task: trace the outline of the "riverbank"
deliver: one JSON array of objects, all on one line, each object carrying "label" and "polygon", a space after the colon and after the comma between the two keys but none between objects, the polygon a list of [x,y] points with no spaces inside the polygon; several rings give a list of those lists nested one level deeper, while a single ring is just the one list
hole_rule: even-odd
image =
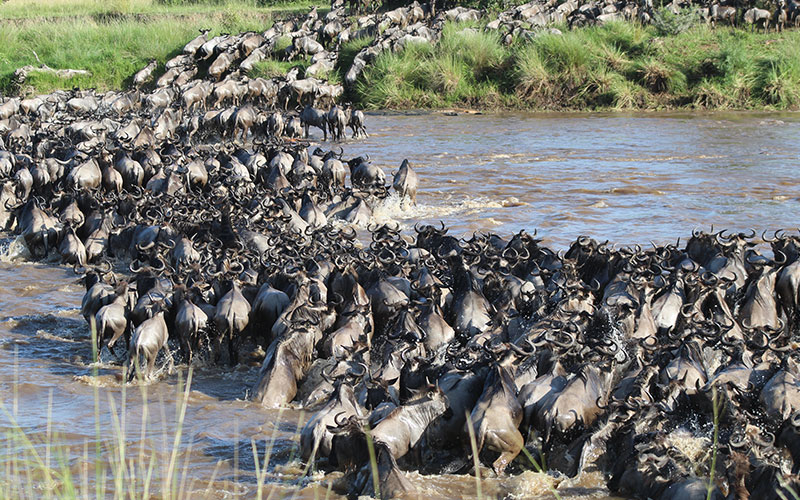
[{"label": "riverbank", "polygon": [[[529,38],[519,37],[506,46],[498,32],[484,29],[484,23],[447,23],[438,44],[407,44],[404,50],[383,52],[367,66],[345,98],[362,108],[399,110],[465,108],[482,110],[515,109],[530,111],[682,110],[797,110],[800,106],[800,30],[790,30],[779,33],[759,33],[727,27],[711,28],[701,23],[679,34],[668,34],[656,27],[621,21],[585,28],[542,31]],[[306,0],[266,5],[258,0],[189,3],[166,0],[115,0],[104,5],[94,0],[64,0],[51,4],[33,2],[26,10],[16,0],[0,4],[0,95],[30,95],[77,87],[104,90],[128,88],[133,74],[154,58],[163,64],[202,28],[210,28],[213,34],[266,30],[277,16],[306,11],[313,4]],[[56,69],[83,69],[92,73],[65,80],[49,74],[32,74],[22,87],[13,80],[13,72],[21,66],[43,64]],[[323,75],[333,83],[341,83],[357,52],[369,44],[371,39],[354,39],[342,45],[336,70]],[[308,67],[309,60],[282,61],[275,57],[256,64],[249,77],[283,76],[292,66]],[[290,43],[288,38],[279,40],[277,50]]]},{"label": "riverbank", "polygon": [[316,4],[313,0],[6,0],[0,3],[0,21],[50,20],[66,17],[83,17],[92,16],[96,17],[169,16],[183,16],[193,14],[214,14],[222,12],[233,12],[267,14],[304,10]]},{"label": "riverbank", "polygon": [[[100,91],[128,88],[133,75],[153,58],[162,63],[179,53],[186,43],[197,35],[200,29],[210,29],[213,36],[223,33],[238,33],[246,31],[263,31],[272,25],[273,20],[297,12],[305,13],[314,4],[306,0],[266,3],[256,0],[234,0],[215,2],[188,2],[177,0],[112,0],[106,3],[95,0],[58,0],[54,2],[11,0],[0,5],[0,95],[29,95],[47,93],[57,89],[94,88]],[[14,70],[27,65],[38,66],[42,64],[57,69],[81,69],[92,73],[65,79],[43,73],[31,74],[21,88],[13,79]]]},{"label": "riverbank", "polygon": [[353,97],[366,107],[395,109],[464,107],[482,109],[570,110],[755,109],[797,110],[800,103],[800,32],[754,33],[746,30],[720,27],[714,30],[702,24],[677,35],[659,36],[655,28],[624,22],[613,22],[606,25],[553,33],[545,32],[528,41],[517,41],[507,48],[497,34],[454,24],[447,26],[438,45],[411,45],[401,52],[381,54],[365,71]]}]

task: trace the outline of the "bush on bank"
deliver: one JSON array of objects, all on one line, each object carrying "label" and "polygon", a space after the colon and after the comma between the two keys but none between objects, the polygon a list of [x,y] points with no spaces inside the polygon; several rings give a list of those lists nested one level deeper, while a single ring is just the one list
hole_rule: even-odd
[{"label": "bush on bank", "polygon": [[410,45],[398,53],[384,53],[366,70],[355,91],[354,99],[371,108],[413,108],[467,106],[493,108],[498,106],[553,110],[710,108],[719,109],[797,109],[800,105],[800,32],[755,33],[748,30],[700,25],[667,36],[657,27],[625,22],[613,22],[605,25],[573,30],[562,29],[562,34],[543,32],[529,40],[516,40],[506,48],[498,35],[475,26],[448,24],[438,46]]}]

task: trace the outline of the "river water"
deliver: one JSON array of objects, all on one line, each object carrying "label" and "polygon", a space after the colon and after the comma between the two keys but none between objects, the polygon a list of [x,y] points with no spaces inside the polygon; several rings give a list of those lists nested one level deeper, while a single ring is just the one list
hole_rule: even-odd
[{"label": "river water", "polygon": [[[407,208],[390,201],[375,214],[378,221],[397,220],[409,230],[415,222],[444,222],[454,235],[468,235],[475,231],[491,231],[504,235],[537,229],[546,243],[562,249],[581,234],[621,244],[668,242],[689,236],[693,227],[771,230],[794,227],[800,203],[800,184],[796,174],[800,161],[800,116],[767,114],[573,115],[409,115],[367,115],[370,138],[344,144],[345,156],[366,154],[389,173],[407,157],[421,178],[417,207]],[[274,497],[324,498],[339,475],[303,474],[296,460],[297,427],[307,416],[296,410],[268,411],[246,401],[248,388],[254,383],[259,366],[245,363],[233,369],[195,366],[184,421],[180,426],[180,396],[186,367],[145,387],[120,385],[120,369],[109,362],[110,354],[104,351],[103,362],[93,366],[88,329],[79,312],[83,289],[70,269],[52,264],[32,264],[10,258],[17,252],[7,239],[6,258],[0,265],[0,384],[3,402],[0,429],[8,434],[13,422],[32,440],[30,444],[9,438],[1,449],[0,491],[12,491],[11,496],[39,497],[46,488],[40,478],[15,475],[8,465],[13,458],[33,453],[68,472],[79,495],[97,496],[96,445],[110,464],[123,446],[126,466],[101,472],[100,496],[110,496],[117,476],[132,496],[157,495],[168,487],[188,498],[256,498],[257,482],[253,445],[260,456],[271,453],[265,480]],[[514,498],[549,497],[547,476],[529,473],[482,482],[483,495]],[[409,473],[422,498],[476,497],[474,476],[425,476]],[[558,489],[563,498],[609,498],[601,478],[589,477]]]}]

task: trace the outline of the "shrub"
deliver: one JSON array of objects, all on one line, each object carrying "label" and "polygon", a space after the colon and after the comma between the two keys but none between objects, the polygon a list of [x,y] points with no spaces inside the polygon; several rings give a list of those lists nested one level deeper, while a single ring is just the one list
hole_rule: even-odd
[{"label": "shrub", "polygon": [[795,107],[800,103],[800,61],[785,55],[763,59],[757,63],[758,70],[755,82],[755,90],[765,103],[783,108]]},{"label": "shrub", "polygon": [[531,97],[536,94],[547,93],[550,82],[550,75],[536,47],[531,44],[520,49],[516,55],[514,77],[516,83],[515,88],[517,95],[521,98],[526,99]]},{"label": "shrub", "polygon": [[641,96],[642,89],[633,82],[626,79],[620,75],[616,74],[610,78],[608,89],[606,93],[610,99],[615,109],[632,109],[640,105],[642,101]]},{"label": "shrub", "polygon": [[464,27],[457,24],[446,25],[440,44],[440,51],[451,54],[466,63],[472,71],[476,79],[482,79],[499,70],[505,61],[506,50],[501,44],[499,35],[495,32],[486,32]]},{"label": "shrub", "polygon": [[564,74],[564,76],[577,76],[585,72],[589,63],[591,54],[587,47],[583,36],[577,32],[569,32],[562,34],[546,33],[536,37],[533,41],[533,46],[537,49],[542,60],[546,67],[551,71]]},{"label": "shrub", "polygon": [[687,83],[686,76],[681,72],[653,58],[649,58],[636,63],[635,70],[639,83],[652,92],[660,93],[667,92],[677,93],[685,90]]},{"label": "shrub", "polygon": [[668,7],[663,7],[653,12],[652,23],[659,36],[673,36],[687,31],[697,24],[700,20],[699,12],[695,8],[680,9],[676,14]]}]

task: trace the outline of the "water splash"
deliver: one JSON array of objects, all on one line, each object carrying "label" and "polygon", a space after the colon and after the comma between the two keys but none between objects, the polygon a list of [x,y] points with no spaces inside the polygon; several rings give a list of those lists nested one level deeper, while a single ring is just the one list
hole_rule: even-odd
[{"label": "water splash", "polygon": [[21,260],[28,260],[31,258],[31,254],[25,242],[24,237],[20,235],[19,236],[0,239],[0,262],[13,262]]},{"label": "water splash", "polygon": [[403,229],[410,229],[416,222],[427,221],[433,221],[477,214],[489,209],[511,208],[528,205],[515,197],[510,197],[498,200],[485,197],[468,197],[460,200],[456,200],[448,196],[434,204],[420,203],[414,204],[407,199],[401,199],[396,193],[392,193],[374,207],[371,223],[382,224],[400,224]]}]

